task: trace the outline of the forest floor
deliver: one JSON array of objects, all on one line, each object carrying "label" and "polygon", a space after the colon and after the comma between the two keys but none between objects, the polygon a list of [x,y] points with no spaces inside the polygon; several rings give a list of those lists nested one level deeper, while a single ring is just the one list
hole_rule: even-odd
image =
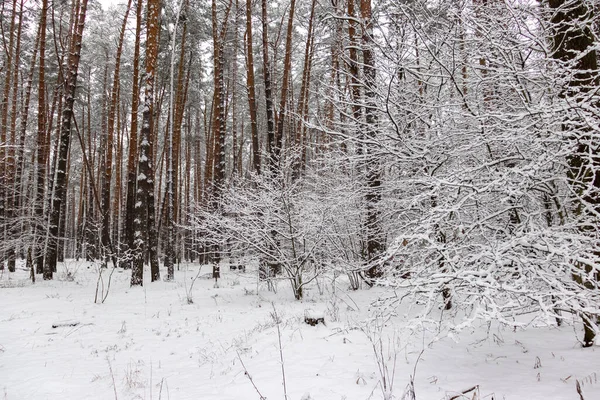
[{"label": "forest floor", "polygon": [[[287,282],[279,282],[276,294],[256,285],[256,268],[243,272],[225,270],[216,288],[208,267],[182,264],[174,282],[146,282],[143,287],[129,288],[130,271],[116,270],[105,303],[94,304],[99,273],[96,264],[71,261],[61,264],[53,281],[31,283],[22,265],[15,273],[0,272],[0,399],[15,400],[44,399],[166,399],[275,400],[306,400],[352,400],[383,399],[382,373],[394,399],[401,399],[413,375],[416,400],[449,399],[471,388],[477,388],[455,399],[580,399],[575,386],[579,380],[585,400],[600,399],[600,346],[583,350],[577,340],[581,326],[533,328],[524,331],[484,324],[473,326],[451,337],[438,337],[433,333],[407,328],[401,312],[387,321],[372,319],[372,302],[390,290],[378,287],[350,292],[344,279],[322,281],[308,288],[304,301],[295,301]],[[303,321],[306,315],[325,317],[325,324],[310,326]],[[103,273],[105,295],[110,270]]]}]

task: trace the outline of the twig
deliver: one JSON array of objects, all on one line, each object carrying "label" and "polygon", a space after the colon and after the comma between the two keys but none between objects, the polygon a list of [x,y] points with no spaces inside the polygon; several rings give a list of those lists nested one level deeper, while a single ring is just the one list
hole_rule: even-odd
[{"label": "twig", "polygon": [[580,398],[580,400],[585,400],[583,394],[583,390],[579,381],[580,380],[576,380],[576,390]]},{"label": "twig", "polygon": [[159,400],[161,400],[162,395],[162,391],[164,380],[164,378],[162,379],[161,380],[159,392]]},{"label": "twig", "polygon": [[239,353],[240,352],[236,350],[237,355],[240,362],[244,369],[245,376],[247,377],[253,386],[255,390],[259,396],[260,400],[266,400],[266,397],[263,396],[257,387],[247,369]]},{"label": "twig", "polygon": [[193,287],[195,282],[199,277],[202,270],[202,266],[201,264],[196,275],[192,280],[192,282],[188,291],[187,284],[187,265],[184,274],[184,281],[186,292],[186,299],[189,305],[193,303]]},{"label": "twig", "polygon": [[109,359],[107,355],[106,359],[108,363],[109,367],[109,369],[113,385],[114,394],[115,396],[115,400],[118,400],[116,385],[112,368],[112,367]]},{"label": "twig", "polygon": [[286,400],[288,399],[285,374],[284,361],[282,348],[281,337],[280,327],[279,326],[280,322],[276,309],[275,305],[272,301],[272,305],[274,312],[274,314],[276,325],[278,335],[278,339],[280,358],[281,363],[282,377],[284,393],[284,399]]},{"label": "twig", "polygon": [[52,328],[67,327],[75,327],[81,323],[77,321],[67,321],[65,322],[57,322],[53,324],[52,323]]},{"label": "twig", "polygon": [[108,296],[110,289],[112,277],[113,274],[116,269],[113,265],[113,269],[112,269],[110,274],[109,275],[108,282],[106,290],[106,292],[103,297],[101,301],[102,305],[105,302]]},{"label": "twig", "polygon": [[454,400],[458,399],[462,397],[466,397],[465,395],[470,392],[475,391],[477,391],[479,387],[480,386],[476,385],[474,386],[461,392],[461,393],[450,398],[449,400]]}]

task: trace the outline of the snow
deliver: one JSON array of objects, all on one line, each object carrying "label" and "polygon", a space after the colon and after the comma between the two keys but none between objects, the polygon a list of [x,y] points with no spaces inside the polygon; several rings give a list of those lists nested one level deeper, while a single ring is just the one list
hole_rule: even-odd
[{"label": "snow", "polygon": [[[383,360],[391,374],[396,359],[392,398],[399,399],[414,374],[416,399],[446,399],[476,386],[481,399],[497,399],[577,399],[576,379],[582,384],[586,400],[600,399],[598,347],[583,349],[575,339],[582,327],[534,328],[523,331],[488,324],[474,325],[449,337],[436,337],[436,332],[410,329],[401,309],[398,316],[384,321],[373,319],[372,302],[387,293],[383,287],[347,292],[343,280],[338,277],[335,292],[329,287],[320,294],[316,286],[307,287],[306,299],[300,302],[294,300],[288,283],[278,282],[276,294],[256,285],[256,265],[249,265],[246,274],[222,268],[219,288],[214,288],[209,267],[182,264],[174,282],[145,282],[143,287],[129,287],[130,273],[119,269],[112,275],[110,291],[104,304],[94,304],[99,269],[97,264],[71,261],[60,264],[54,281],[28,282],[28,273],[20,263],[16,273],[0,272],[0,391],[5,399],[237,399],[260,399],[249,378],[267,399],[284,399],[280,355],[283,354],[288,400],[382,399],[381,381],[373,344],[381,345]],[[325,318],[326,323],[310,326],[303,322],[306,315]],[[103,272],[104,290],[108,282],[110,269]],[[281,349],[279,345],[278,327],[281,334]]]}]

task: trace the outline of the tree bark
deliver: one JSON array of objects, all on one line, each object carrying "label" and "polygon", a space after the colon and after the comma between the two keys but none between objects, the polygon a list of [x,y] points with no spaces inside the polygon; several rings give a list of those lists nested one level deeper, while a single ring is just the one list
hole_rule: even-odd
[{"label": "tree bark", "polygon": [[252,166],[254,171],[259,175],[261,171],[261,162],[258,132],[257,112],[254,68],[253,47],[252,20],[252,0],[246,0],[246,32],[245,36],[246,48],[246,58],[247,78],[248,98],[251,129],[252,151]]},{"label": "tree bark", "polygon": [[106,144],[104,159],[104,173],[102,189],[102,240],[104,259],[105,265],[110,257],[113,259],[113,264],[117,265],[116,256],[110,249],[109,243],[114,243],[110,236],[111,228],[111,187],[113,168],[113,152],[115,125],[116,114],[118,110],[120,71],[121,58],[126,27],[132,0],[128,0],[119,36],[115,59],[115,65],[111,90],[111,94],[107,119]]},{"label": "tree bark", "polygon": [[136,212],[135,206],[136,202],[137,174],[138,132],[138,115],[140,91],[139,88],[139,66],[140,50],[142,15],[142,0],[137,0],[136,7],[136,24],[134,52],[132,86],[131,124],[128,149],[127,176],[127,193],[124,225],[128,256],[123,261],[124,268],[131,268],[132,263],[131,252],[135,247],[135,234],[134,223]]},{"label": "tree bark", "polygon": [[154,202],[154,177],[152,149],[153,135],[152,136],[155,77],[158,51],[160,22],[159,23],[160,9],[160,0],[148,0],[147,13],[146,64],[145,73],[144,104],[143,110],[137,182],[138,186],[136,207],[136,217],[134,222],[135,232],[135,256],[132,271],[131,285],[143,285],[144,248],[146,244],[144,238],[148,237],[147,250],[149,255],[151,268],[151,281],[159,280],[160,276],[157,252],[157,236],[155,222],[154,204],[149,204]]},{"label": "tree bark", "polygon": [[[18,68],[13,63],[13,53],[15,34],[15,25],[17,12],[16,8],[17,4],[17,0],[12,1],[9,39],[5,68],[4,85],[2,99],[0,105],[0,220],[6,221],[7,217],[7,203],[10,196],[8,191],[9,183],[8,176],[9,168],[7,160],[9,156],[8,136],[9,131],[8,122],[9,110],[10,106],[11,82],[13,68]],[[2,227],[1,237],[5,244],[9,238],[8,224],[4,223]],[[1,245],[0,252],[0,263],[4,263],[6,249]]]},{"label": "tree bark", "polygon": [[287,108],[287,97],[291,72],[291,57],[292,47],[293,25],[293,21],[295,10],[295,0],[291,0],[290,9],[287,26],[285,54],[284,59],[284,66],[279,107],[279,114],[277,120],[277,128],[273,147],[271,149],[271,159],[275,166],[275,169],[279,172],[280,169],[284,124]]},{"label": "tree bark", "polygon": [[23,25],[23,0],[21,0],[20,5],[15,49],[13,74],[12,82],[12,96],[10,118],[10,144],[6,160],[7,164],[7,177],[6,188],[7,192],[6,205],[6,220],[9,224],[7,235],[10,241],[6,252],[7,264],[9,272],[15,272],[16,268],[16,244],[18,241],[18,224],[16,220],[17,215],[16,208],[16,199],[18,195],[16,184],[20,184],[20,181],[15,181],[16,163],[17,130],[16,128],[19,81],[22,25]]},{"label": "tree bark", "polygon": [[268,27],[267,0],[261,0],[262,30],[263,70],[263,75],[265,87],[266,117],[267,115],[267,142],[269,158],[269,170],[273,173],[275,172],[276,166],[275,158],[273,156],[274,149],[276,145],[275,138],[275,127],[273,103],[272,86],[269,56]]},{"label": "tree bark", "polygon": [[360,8],[363,25],[362,43],[365,105],[365,137],[369,140],[365,147],[366,175],[367,184],[365,197],[366,205],[366,260],[369,266],[366,272],[367,277],[372,280],[381,276],[381,272],[377,266],[377,261],[384,249],[384,241],[379,208],[379,204],[381,200],[381,166],[372,143],[376,139],[378,128],[378,123],[376,99],[376,70],[373,49],[373,28],[371,4],[371,0],[361,0]]},{"label": "tree bark", "polygon": [[50,221],[50,235],[44,268],[44,280],[53,279],[53,272],[56,268],[58,253],[58,239],[60,216],[61,209],[63,204],[66,200],[67,180],[66,170],[71,136],[71,123],[73,115],[73,108],[75,97],[77,78],[82,42],[82,36],[85,24],[85,20],[87,8],[87,0],[82,0],[78,16],[74,17],[73,31],[71,37],[67,68],[64,78],[64,105],[63,105],[59,147],[57,154],[57,166],[54,198],[52,202]]},{"label": "tree bark", "polygon": [[176,241],[175,238],[175,228],[176,220],[175,207],[178,175],[174,171],[178,169],[178,161],[179,151],[175,149],[176,135],[180,136],[181,130],[180,125],[176,127],[179,121],[179,107],[180,99],[183,83],[183,66],[185,50],[185,27],[182,33],[180,59],[180,68],[178,72],[177,96],[176,98],[174,85],[175,63],[175,46],[177,35],[177,30],[180,18],[184,5],[182,1],[175,17],[176,18],[171,46],[171,50],[169,96],[169,109],[170,113],[169,117],[170,125],[168,140],[167,165],[167,178],[165,198],[167,203],[165,219],[166,236],[165,241],[165,266],[167,269],[167,280],[174,280],[174,265],[176,261],[175,252]]}]

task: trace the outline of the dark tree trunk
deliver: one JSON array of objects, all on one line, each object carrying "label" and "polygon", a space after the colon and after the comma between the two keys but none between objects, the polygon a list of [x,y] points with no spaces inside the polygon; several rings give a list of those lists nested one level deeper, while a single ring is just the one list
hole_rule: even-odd
[{"label": "dark tree trunk", "polygon": [[131,268],[132,263],[131,252],[135,247],[135,232],[134,223],[136,212],[135,206],[136,200],[137,177],[138,127],[139,89],[139,67],[142,13],[142,0],[137,0],[136,11],[136,29],[134,51],[133,77],[131,115],[131,125],[129,141],[127,172],[127,188],[125,218],[124,224],[125,234],[125,239],[127,246],[127,256],[123,264],[125,268]]},{"label": "dark tree trunk", "polygon": [[380,164],[372,144],[377,135],[378,125],[376,98],[376,72],[373,45],[373,27],[371,5],[371,0],[361,0],[361,18],[364,24],[362,37],[363,67],[365,85],[364,89],[365,101],[365,135],[368,140],[365,157],[366,163],[366,169],[367,191],[365,196],[366,206],[366,260],[370,266],[367,271],[367,277],[371,280],[381,276],[381,272],[377,265],[377,261],[384,249],[384,242],[379,205],[381,198],[381,179]]},{"label": "dark tree trunk", "polygon": [[[573,107],[587,101],[586,97],[591,90],[597,90],[599,85],[598,66],[595,37],[592,31],[592,23],[594,19],[593,8],[585,1],[547,0],[552,12],[550,21],[552,30],[553,56],[566,72],[566,80],[562,95]],[[580,228],[583,234],[596,234],[599,221],[597,216],[600,211],[600,159],[589,156],[597,151],[598,141],[593,139],[591,129],[578,117],[570,117],[570,121],[563,126],[566,131],[576,132],[567,139],[573,151],[568,160],[569,168],[567,176],[576,196],[575,214],[585,219]],[[600,274],[597,266],[587,265],[577,265],[581,272],[574,272],[573,277],[576,282],[589,289],[596,289]],[[583,314],[584,336],[583,347],[593,346],[596,335],[592,321],[593,315]],[[590,222],[594,227],[593,232],[590,231]],[[599,103],[592,105],[598,110]]]},{"label": "dark tree trunk", "polygon": [[118,100],[121,57],[126,27],[132,0],[129,0],[127,5],[120,32],[115,61],[115,66],[111,91],[107,122],[106,141],[106,145],[104,157],[104,173],[101,198],[102,204],[102,233],[101,235],[105,258],[103,262],[107,263],[109,258],[113,258],[113,265],[117,263],[112,244],[115,240],[111,240],[110,234],[111,230],[111,185],[113,170],[113,147],[116,115],[118,111]]},{"label": "dark tree trunk", "polygon": [[272,86],[269,56],[268,27],[267,0],[261,0],[262,30],[263,75],[265,86],[266,118],[267,116],[267,140],[269,159],[269,168],[271,172],[274,172],[277,164],[273,153],[276,146],[275,135],[275,127],[273,103]]},{"label": "dark tree trunk", "polygon": [[[157,236],[155,224],[154,193],[154,171],[152,161],[152,137],[155,78],[159,39],[159,28],[160,2],[156,0],[148,0],[147,17],[146,68],[144,95],[144,103],[141,132],[137,182],[138,186],[136,207],[136,217],[134,221],[135,241],[135,255],[133,264],[131,285],[143,285],[144,247],[147,247],[151,268],[151,281],[159,280],[160,276],[157,252]],[[148,244],[144,243],[146,236]]]},{"label": "dark tree trunk", "polygon": [[76,86],[83,32],[87,8],[87,0],[82,0],[78,15],[74,17],[73,31],[71,38],[68,60],[67,69],[64,79],[64,101],[60,133],[59,145],[57,155],[57,164],[55,188],[55,193],[52,203],[50,219],[50,234],[46,256],[46,262],[44,266],[44,280],[53,279],[53,272],[56,268],[58,253],[58,239],[60,216],[62,205],[66,200],[67,178],[67,158],[69,151],[71,135],[71,124],[73,116],[73,108],[75,97]]},{"label": "dark tree trunk", "polygon": [[279,106],[279,113],[277,121],[277,128],[275,136],[274,145],[271,149],[271,159],[275,166],[278,173],[280,168],[283,136],[284,124],[287,106],[287,97],[291,72],[291,57],[292,47],[293,25],[293,21],[295,9],[295,0],[291,0],[287,27],[283,77],[281,87],[281,94]]},{"label": "dark tree trunk", "polygon": [[252,0],[246,0],[246,33],[245,37],[246,45],[246,57],[247,79],[249,110],[251,127],[252,153],[252,164],[254,171],[258,174],[260,174],[260,160],[261,162],[258,135],[257,108],[256,102],[255,79],[254,69],[253,48],[252,19]]}]

